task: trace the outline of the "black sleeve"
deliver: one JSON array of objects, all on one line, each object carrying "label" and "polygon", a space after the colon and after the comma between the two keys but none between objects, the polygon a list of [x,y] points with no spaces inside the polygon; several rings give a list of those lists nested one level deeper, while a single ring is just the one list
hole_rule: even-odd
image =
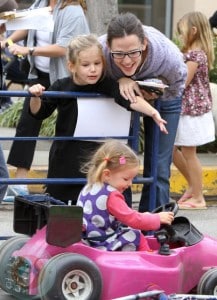
[{"label": "black sleeve", "polygon": [[128,110],[131,110],[130,105],[131,104],[129,100],[127,100],[121,96],[119,89],[119,83],[111,78],[105,77],[104,79],[100,81],[98,86],[98,90],[97,92],[104,94],[105,94],[114,98],[116,103],[125,108]]}]

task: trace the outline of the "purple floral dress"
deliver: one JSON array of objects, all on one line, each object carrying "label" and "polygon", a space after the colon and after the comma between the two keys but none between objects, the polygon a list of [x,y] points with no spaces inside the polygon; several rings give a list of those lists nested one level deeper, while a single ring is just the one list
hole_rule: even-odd
[{"label": "purple floral dress", "polygon": [[197,70],[190,84],[186,88],[183,95],[182,102],[182,110],[181,114],[186,115],[196,116],[201,115],[208,112],[212,109],[212,100],[209,82],[208,67],[207,57],[204,51],[200,50],[193,50],[188,52],[184,56],[185,62],[191,61],[198,63]]},{"label": "purple floral dress", "polygon": [[182,102],[182,109],[177,130],[175,142],[175,146],[199,146],[211,142],[215,140],[215,130],[213,117],[212,112],[212,100],[208,72],[208,66],[207,57],[204,51],[200,50],[193,50],[188,52],[184,54],[185,62],[191,61],[197,63],[198,65],[196,72],[192,80],[185,90],[183,95]]}]

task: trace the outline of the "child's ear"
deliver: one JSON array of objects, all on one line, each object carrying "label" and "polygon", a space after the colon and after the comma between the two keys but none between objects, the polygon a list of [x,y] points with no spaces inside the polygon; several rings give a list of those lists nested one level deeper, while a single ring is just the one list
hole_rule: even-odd
[{"label": "child's ear", "polygon": [[192,33],[194,36],[197,32],[197,27],[193,26],[192,27]]},{"label": "child's ear", "polygon": [[111,173],[109,169],[104,169],[102,173],[102,178],[103,182],[107,182],[110,178],[110,175]]},{"label": "child's ear", "polygon": [[74,73],[74,65],[71,61],[67,61],[67,67],[70,73]]}]

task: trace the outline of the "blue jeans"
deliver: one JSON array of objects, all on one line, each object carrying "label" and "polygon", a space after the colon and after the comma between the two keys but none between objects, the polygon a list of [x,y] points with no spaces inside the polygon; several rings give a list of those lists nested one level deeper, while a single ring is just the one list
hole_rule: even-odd
[{"label": "blue jeans", "polygon": [[[159,148],[157,154],[156,171],[155,182],[154,180],[155,187],[155,191],[152,198],[151,185],[144,185],[142,190],[141,197],[139,205],[139,211],[142,212],[146,211],[150,211],[159,206],[165,204],[169,202],[169,195],[170,187],[169,183],[170,175],[170,168],[172,160],[173,148],[180,114],[181,110],[181,98],[177,98],[173,100],[163,101],[162,100],[158,101],[159,105],[159,110],[161,117],[167,121],[166,127],[169,133],[165,134],[160,132],[158,133],[159,139]],[[153,150],[152,145],[153,145],[155,129],[159,131],[159,129],[155,127],[155,124],[152,118],[148,117],[144,117],[144,139],[145,143],[144,160],[144,171],[143,173],[144,177],[150,177],[152,174],[152,168],[151,159],[153,154]]]},{"label": "blue jeans", "polygon": [[[3,151],[1,145],[0,146],[0,178],[9,178],[8,170],[6,165]],[[4,184],[0,184],[0,202],[2,201],[6,192],[7,188],[8,185]]]}]

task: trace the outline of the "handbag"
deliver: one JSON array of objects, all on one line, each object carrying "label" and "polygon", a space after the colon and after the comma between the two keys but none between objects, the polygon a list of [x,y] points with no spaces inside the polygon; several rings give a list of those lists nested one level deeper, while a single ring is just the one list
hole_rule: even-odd
[{"label": "handbag", "polygon": [[26,74],[28,76],[30,69],[30,64],[28,60],[27,55],[26,57],[20,60],[19,63],[19,68],[21,72]]}]

